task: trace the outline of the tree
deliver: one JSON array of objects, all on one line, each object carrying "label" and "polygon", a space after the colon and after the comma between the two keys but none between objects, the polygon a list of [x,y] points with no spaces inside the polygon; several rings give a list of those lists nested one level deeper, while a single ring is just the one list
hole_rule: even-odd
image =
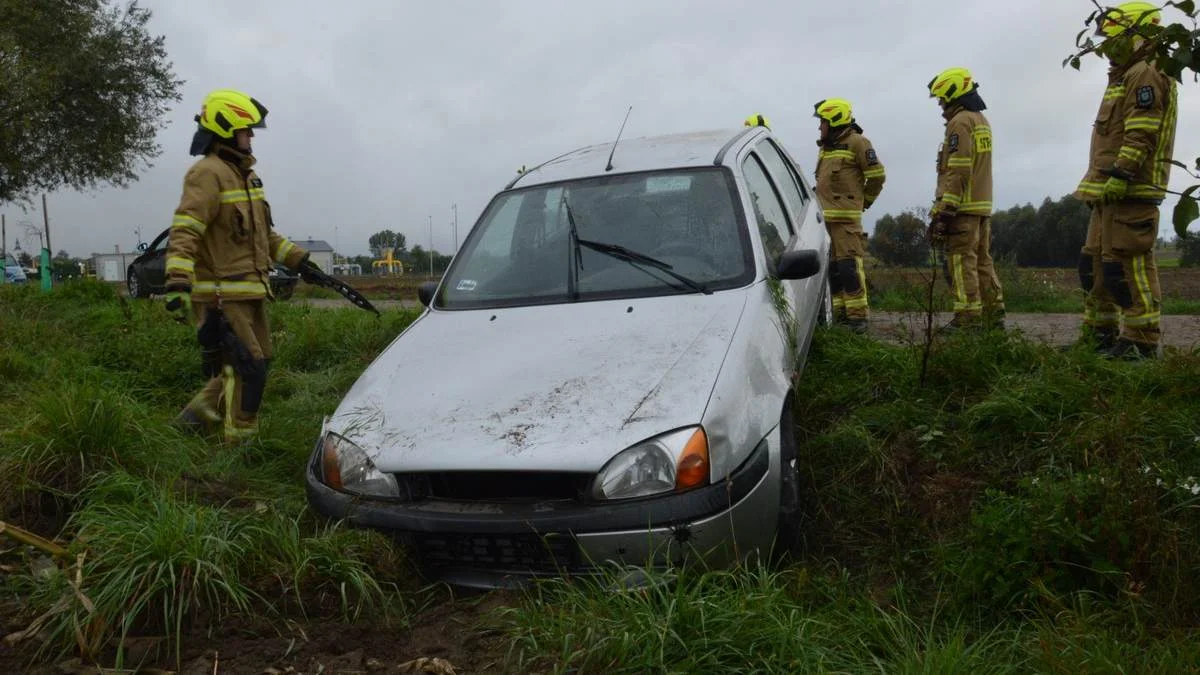
[{"label": "tree", "polygon": [[146,27],[152,13],[133,2],[121,4],[114,0],[0,0],[0,120],[0,202],[27,201],[34,193],[65,187],[84,190],[102,183],[123,187],[137,179],[137,173],[162,151],[153,138],[172,102],[179,101],[182,81],[175,78],[161,36],[152,36]]},{"label": "tree", "polygon": [[1088,206],[1071,195],[1067,195],[1056,201],[1047,197],[1037,210],[1030,203],[994,213],[991,222],[991,249],[995,258],[1009,260],[1021,266],[1036,267],[1073,267],[1077,264],[1081,246],[1086,236],[1090,213]]},{"label": "tree", "polygon": [[18,256],[18,261],[20,265],[24,268],[33,268],[33,258],[28,252],[22,251]]},{"label": "tree", "polygon": [[887,265],[900,266],[920,266],[929,263],[930,246],[927,236],[927,220],[919,213],[924,209],[912,209],[895,216],[886,214],[877,221],[874,232],[869,242],[869,249],[872,255]]},{"label": "tree", "polygon": [[[1127,31],[1135,34],[1143,40],[1134,56],[1151,60],[1164,73],[1181,83],[1185,69],[1200,75],[1200,32],[1197,28],[1197,13],[1194,0],[1168,0],[1161,7],[1174,7],[1188,16],[1193,26],[1176,23],[1154,25],[1149,23],[1127,27]],[[1098,43],[1091,35],[1095,29],[1097,20],[1105,15],[1106,9],[1096,0],[1091,1],[1096,8],[1085,21],[1085,29],[1076,36],[1076,52],[1064,60],[1063,65],[1079,69],[1082,58],[1088,55],[1120,50],[1133,50],[1131,42],[1103,40]],[[1174,228],[1180,239],[1187,239],[1187,227],[1200,216],[1200,203],[1191,195],[1200,189],[1200,183],[1184,190],[1175,206],[1173,216]],[[1200,176],[1183,163],[1172,159],[1171,164],[1182,169],[1195,178]],[[1200,172],[1200,157],[1195,160],[1196,169]]]},{"label": "tree", "polygon": [[1180,267],[1200,267],[1200,237],[1187,237],[1176,240],[1176,245],[1181,252]]},{"label": "tree", "polygon": [[400,257],[404,252],[406,248],[406,238],[404,234],[395,232],[389,229],[378,232],[370,236],[369,241],[369,248],[377,259],[382,258],[384,250],[389,247],[393,249],[393,257]]}]

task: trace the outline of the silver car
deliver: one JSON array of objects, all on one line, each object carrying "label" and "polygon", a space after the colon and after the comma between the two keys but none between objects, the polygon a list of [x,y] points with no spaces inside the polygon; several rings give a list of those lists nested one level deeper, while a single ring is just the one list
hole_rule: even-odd
[{"label": "silver car", "polygon": [[369,366],[325,423],[307,472],[308,501],[321,514],[395,534],[432,576],[460,585],[496,588],[543,574],[587,574],[607,565],[666,567],[701,558],[709,565],[725,565],[750,554],[793,544],[799,519],[791,397],[816,325],[831,316],[826,269],[830,244],[816,196],[798,166],[768,129],[757,128],[624,140],[575,150],[521,174],[491,200],[440,283],[425,285],[419,294],[427,309]]}]

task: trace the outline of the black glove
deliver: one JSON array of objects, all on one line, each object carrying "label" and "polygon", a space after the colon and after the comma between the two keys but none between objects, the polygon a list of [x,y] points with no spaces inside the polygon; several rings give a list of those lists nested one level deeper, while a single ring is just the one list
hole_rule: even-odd
[{"label": "black glove", "polygon": [[322,274],[320,268],[310,261],[307,254],[298,264],[298,271],[302,279],[309,284],[320,285]]}]

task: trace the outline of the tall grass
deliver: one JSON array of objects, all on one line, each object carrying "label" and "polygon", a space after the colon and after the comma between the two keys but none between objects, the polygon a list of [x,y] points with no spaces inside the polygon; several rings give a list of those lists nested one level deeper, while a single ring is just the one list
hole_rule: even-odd
[{"label": "tall grass", "polygon": [[533,590],[523,605],[501,615],[502,626],[514,637],[513,660],[520,666],[564,672],[1191,672],[1200,661],[1195,621],[1200,618],[1200,479],[1200,355],[1172,351],[1161,362],[1117,363],[1079,352],[1065,353],[1006,334],[966,336],[937,343],[925,387],[919,386],[919,347],[890,346],[837,329],[820,331],[794,398],[808,517],[807,555],[796,569],[687,573],[639,592],[612,592],[616,579],[551,583]]},{"label": "tall grass", "polygon": [[[331,412],[363,367],[416,317],[414,312],[387,312],[380,319],[356,309],[315,310],[295,305],[271,305],[276,352],[264,401],[261,438],[237,452],[176,431],[168,422],[203,382],[193,333],[171,321],[159,302],[124,300],[102,283],[76,282],[62,285],[47,296],[24,289],[0,288],[0,414],[0,516],[62,539],[84,562],[44,575],[10,575],[1,583],[25,598],[28,618],[44,614],[39,642],[43,654],[77,649],[89,657],[119,646],[130,635],[163,635],[177,649],[182,635],[235,614],[260,613],[279,616],[402,619],[410,604],[400,589],[411,586],[412,572],[398,552],[381,536],[320,523],[308,513],[303,492],[303,469],[323,416]],[[45,514],[47,495],[57,504],[55,514]]]}]

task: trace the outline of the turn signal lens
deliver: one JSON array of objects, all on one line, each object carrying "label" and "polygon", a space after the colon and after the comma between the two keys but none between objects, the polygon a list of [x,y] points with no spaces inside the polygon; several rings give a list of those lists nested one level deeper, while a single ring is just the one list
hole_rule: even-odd
[{"label": "turn signal lens", "polygon": [[709,465],[708,446],[706,434],[702,428],[697,428],[686,444],[677,464],[675,490],[685,490],[707,484],[709,480]]},{"label": "turn signal lens", "polygon": [[325,482],[328,486],[338,490],[343,489],[343,485],[337,448],[337,444],[332,435],[327,434],[322,442],[322,476]]}]

